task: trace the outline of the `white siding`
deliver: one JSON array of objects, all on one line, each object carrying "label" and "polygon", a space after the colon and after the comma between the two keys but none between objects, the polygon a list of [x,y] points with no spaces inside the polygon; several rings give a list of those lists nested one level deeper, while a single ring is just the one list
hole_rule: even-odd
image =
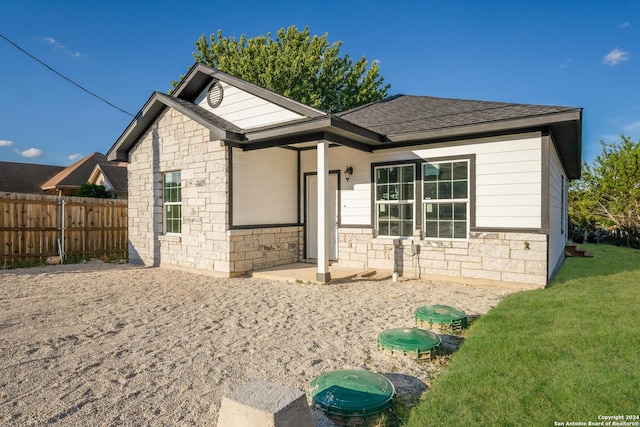
[{"label": "white siding", "polygon": [[298,222],[297,213],[297,156],[296,151],[278,148],[242,152],[239,148],[233,150],[233,178],[232,182],[233,190],[233,225],[293,224]]},{"label": "white siding", "polygon": [[346,189],[341,192],[341,208],[342,206],[341,224],[348,225],[371,225],[371,211],[370,184],[355,184]]},{"label": "white siding", "polygon": [[208,87],[196,98],[195,103],[201,107],[230,122],[243,129],[247,129],[279,123],[285,122],[301,118],[302,116],[289,110],[223,82],[220,82],[224,92],[223,99],[220,105],[214,109],[208,105],[207,100]]},{"label": "white siding", "polygon": [[[340,170],[340,196],[338,201],[340,216],[339,221],[341,225],[371,225],[371,158],[369,154],[346,147],[338,147],[329,149],[329,170]],[[301,153],[301,164],[302,174],[309,172],[317,172],[316,150],[306,150]],[[343,172],[348,165],[353,167],[353,174],[347,182]]]},{"label": "white siding", "polygon": [[[567,220],[566,216],[567,196],[568,193],[566,179],[563,187],[563,182],[565,174],[563,170],[557,153],[553,144],[549,144],[550,148],[549,159],[550,157],[549,180],[549,256],[549,269],[548,273],[550,278],[563,260],[565,248],[567,240]],[[562,194],[564,189],[564,197]],[[563,208],[563,202],[565,207]]]},{"label": "white siding", "polygon": [[[531,133],[497,141],[489,139],[475,140],[465,144],[442,145],[432,148],[425,146],[378,151],[371,154],[343,147],[329,149],[329,168],[343,171],[348,166],[352,166],[355,172],[348,182],[341,176],[341,198],[340,203],[341,225],[371,225],[371,163],[411,160],[425,160],[456,156],[476,155],[476,227],[499,228],[529,228],[536,229],[541,227],[541,157],[541,136],[537,133]],[[301,163],[303,172],[316,171],[315,150],[302,152]]]},{"label": "white siding", "polygon": [[102,172],[99,172],[93,183],[97,185],[101,185],[104,186],[107,191],[111,191],[112,187],[110,183],[106,178]]},{"label": "white siding", "polygon": [[418,157],[424,159],[475,154],[476,160],[475,188],[476,192],[476,227],[499,228],[539,228],[541,224],[540,214],[541,210],[541,140],[539,135],[528,134],[508,140],[494,141],[487,139],[476,141],[466,145],[461,144],[447,147],[417,149],[412,152]]},{"label": "white siding", "polygon": [[476,227],[504,228],[541,228],[541,141],[539,137],[520,140],[483,144],[482,150],[478,150],[476,154]]}]

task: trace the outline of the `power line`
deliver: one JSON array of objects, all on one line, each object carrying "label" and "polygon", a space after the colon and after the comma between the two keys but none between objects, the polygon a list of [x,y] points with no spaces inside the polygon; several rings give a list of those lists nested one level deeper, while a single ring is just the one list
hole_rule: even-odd
[{"label": "power line", "polygon": [[120,108],[103,98],[70,79],[59,72],[39,59],[34,56],[6,37],[0,33],[0,37],[2,38],[22,52],[48,69],[69,82],[77,87],[82,90],[114,108],[132,117],[136,117],[134,115]]}]

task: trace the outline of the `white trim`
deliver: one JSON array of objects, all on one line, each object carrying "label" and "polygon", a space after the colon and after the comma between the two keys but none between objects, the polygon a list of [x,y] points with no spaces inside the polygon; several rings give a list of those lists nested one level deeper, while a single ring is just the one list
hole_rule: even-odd
[{"label": "white trim", "polygon": [[328,141],[324,140],[317,143],[317,207],[318,211],[317,220],[318,237],[317,241],[318,245],[317,256],[318,256],[317,271],[317,278],[330,279],[329,270],[329,204],[327,201],[328,197],[329,179],[328,155],[329,145]]}]

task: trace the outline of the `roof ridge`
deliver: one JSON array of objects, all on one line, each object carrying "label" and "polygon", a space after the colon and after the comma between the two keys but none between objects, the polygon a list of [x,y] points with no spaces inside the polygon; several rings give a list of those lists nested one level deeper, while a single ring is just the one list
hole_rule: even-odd
[{"label": "roof ridge", "polygon": [[42,184],[41,189],[47,189],[54,188],[62,181],[67,178],[76,171],[79,167],[83,165],[92,158],[93,158],[97,155],[100,155],[106,158],[106,155],[98,152],[93,153],[84,157],[68,166],[50,178],[44,183]]},{"label": "roof ridge", "polygon": [[377,101],[373,101],[369,103],[336,113],[332,114],[335,116],[340,117],[343,115],[355,112],[379,103],[388,102],[397,98],[404,97],[410,95],[399,94],[395,94],[397,95],[392,95]]},{"label": "roof ridge", "polygon": [[506,101],[498,101],[478,99],[463,98],[449,97],[435,96],[425,95],[402,95],[403,97],[412,98],[422,98],[438,100],[456,101],[467,102],[473,102],[478,103],[507,105],[522,106],[547,107],[574,109],[578,109],[579,107],[570,106],[566,105],[542,104],[532,103],[514,102]]}]

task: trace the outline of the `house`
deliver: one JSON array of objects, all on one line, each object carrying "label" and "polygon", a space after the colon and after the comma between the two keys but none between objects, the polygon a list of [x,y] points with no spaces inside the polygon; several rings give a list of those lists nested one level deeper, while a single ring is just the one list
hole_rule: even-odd
[{"label": "house", "polygon": [[89,184],[102,185],[108,192],[112,194],[112,198],[119,199],[123,199],[127,197],[127,164],[124,162],[111,162],[107,163],[98,163],[94,168],[87,181]]},{"label": "house", "polygon": [[564,260],[567,237],[567,189],[569,181],[580,177],[582,108],[533,105],[400,95],[338,114],[327,114],[201,64],[195,64],[171,96],[155,91],[109,151],[108,160],[128,161],[130,262],[222,272],[231,276],[262,268],[305,260],[317,260],[317,279],[330,280],[329,262],[351,267],[381,269],[436,279],[515,282],[530,287],[544,287]]},{"label": "house", "polygon": [[41,184],[65,168],[61,166],[45,165],[25,163],[0,161],[0,192],[28,193],[35,194],[42,194]]},{"label": "house", "polygon": [[[75,196],[81,186],[89,182],[90,178],[93,174],[97,165],[109,164],[105,154],[94,152],[63,169],[43,183],[40,188],[44,191],[62,196]],[[118,187],[118,191],[126,193],[126,181],[124,182],[124,189],[121,183],[122,177],[122,171],[119,171],[114,179],[117,180]],[[123,162],[113,162],[113,166],[124,166]],[[95,179],[99,179],[99,174],[97,174]],[[126,180],[126,172],[124,178]]]}]

